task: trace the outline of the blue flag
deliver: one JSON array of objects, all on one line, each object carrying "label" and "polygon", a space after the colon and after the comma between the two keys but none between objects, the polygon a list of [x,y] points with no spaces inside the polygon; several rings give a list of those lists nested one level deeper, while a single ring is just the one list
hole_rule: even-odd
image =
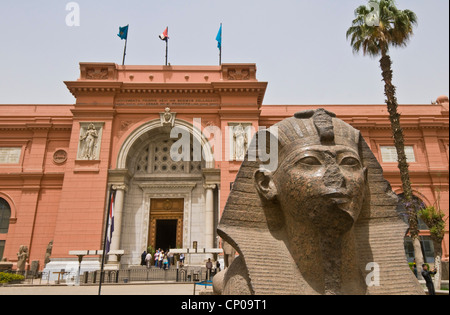
[{"label": "blue flag", "polygon": [[127,40],[128,30],[128,26],[130,25],[128,25],[124,27],[119,27],[119,32],[118,36],[123,40],[123,39]]},{"label": "blue flag", "polygon": [[216,40],[218,43],[217,47],[221,50],[222,48],[222,23],[219,30],[219,31],[217,35]]}]

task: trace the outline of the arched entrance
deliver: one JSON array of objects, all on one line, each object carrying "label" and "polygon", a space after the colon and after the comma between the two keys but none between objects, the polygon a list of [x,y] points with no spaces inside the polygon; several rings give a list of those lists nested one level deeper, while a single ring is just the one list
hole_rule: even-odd
[{"label": "arched entrance", "polygon": [[[214,209],[218,209],[217,200],[213,195],[218,194],[218,181],[212,183],[210,174],[219,172],[213,170],[214,162],[210,147],[201,132],[185,121],[176,120],[173,126],[182,128],[185,132],[180,134],[174,133],[179,138],[171,138],[172,128],[165,127],[159,120],[149,122],[134,131],[124,143],[118,157],[117,169],[110,171],[109,185],[117,191],[115,215],[115,230],[113,235],[111,248],[125,250],[125,255],[120,262],[125,265],[139,264],[141,253],[149,247],[162,249],[190,247],[192,241],[197,241],[200,247],[211,248],[215,247],[215,230],[217,223],[214,219]],[[174,149],[181,153],[186,148],[177,146],[186,134],[189,140],[188,151],[184,156],[189,159],[174,160],[172,154]],[[204,153],[201,159],[195,156],[194,147],[203,147]],[[117,227],[117,216],[120,216],[120,227]],[[203,257],[197,257],[198,263],[202,263]],[[195,264],[195,260],[187,262]]]}]

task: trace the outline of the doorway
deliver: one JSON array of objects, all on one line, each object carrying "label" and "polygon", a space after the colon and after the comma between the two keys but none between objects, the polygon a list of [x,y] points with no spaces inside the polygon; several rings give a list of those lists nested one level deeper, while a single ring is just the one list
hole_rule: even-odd
[{"label": "doorway", "polygon": [[160,248],[165,251],[169,249],[182,248],[183,237],[182,233],[183,229],[184,203],[184,199],[167,199],[169,198],[159,199],[151,199],[150,210],[150,225],[149,230],[148,245],[155,249]]},{"label": "doorway", "polygon": [[176,248],[177,234],[177,220],[157,220],[156,225],[156,235],[155,248],[160,248],[165,251],[172,248]]}]

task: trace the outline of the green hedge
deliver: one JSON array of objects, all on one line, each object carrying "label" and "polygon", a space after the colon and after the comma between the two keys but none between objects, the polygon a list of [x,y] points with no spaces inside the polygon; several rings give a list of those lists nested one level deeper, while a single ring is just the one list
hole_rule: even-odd
[{"label": "green hedge", "polygon": [[24,276],[20,275],[7,273],[1,272],[0,273],[0,283],[8,283],[14,281],[20,281],[24,280]]}]

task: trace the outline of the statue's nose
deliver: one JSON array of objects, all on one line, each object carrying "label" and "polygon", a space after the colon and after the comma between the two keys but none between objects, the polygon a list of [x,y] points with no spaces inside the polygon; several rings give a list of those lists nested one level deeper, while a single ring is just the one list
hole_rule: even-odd
[{"label": "statue's nose", "polygon": [[337,164],[333,164],[329,166],[328,166],[323,178],[324,183],[326,187],[335,188],[345,188],[346,186],[346,181],[338,165]]}]

